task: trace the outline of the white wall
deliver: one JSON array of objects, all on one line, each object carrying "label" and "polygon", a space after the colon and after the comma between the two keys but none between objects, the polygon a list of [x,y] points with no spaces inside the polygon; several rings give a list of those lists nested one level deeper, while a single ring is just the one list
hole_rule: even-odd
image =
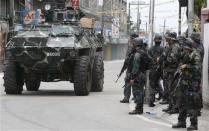
[{"label": "white wall", "polygon": [[209,0],[207,0],[207,8],[209,8]]},{"label": "white wall", "polygon": [[209,39],[208,35],[209,33],[209,23],[208,23],[204,25],[204,41],[205,53],[203,65],[203,99],[205,104],[209,105],[209,73],[208,69],[209,63]]}]

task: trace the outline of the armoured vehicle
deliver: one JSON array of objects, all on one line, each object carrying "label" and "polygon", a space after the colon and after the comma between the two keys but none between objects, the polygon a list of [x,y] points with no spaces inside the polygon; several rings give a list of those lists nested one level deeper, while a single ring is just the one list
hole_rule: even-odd
[{"label": "armoured vehicle", "polygon": [[40,86],[41,82],[49,82],[68,81],[74,84],[74,89],[75,95],[82,96],[88,95],[90,91],[99,92],[103,91],[104,68],[102,46],[103,44],[101,35],[95,35],[94,29],[82,26],[74,10],[70,9],[52,9],[44,12],[45,18],[45,22],[41,24],[36,24],[42,22],[34,20],[31,25],[25,25],[19,29],[17,33],[14,37],[10,39],[6,46],[6,53],[4,73],[4,82],[5,92],[8,94],[21,94],[23,90],[23,86],[25,85],[28,91],[38,91]]}]

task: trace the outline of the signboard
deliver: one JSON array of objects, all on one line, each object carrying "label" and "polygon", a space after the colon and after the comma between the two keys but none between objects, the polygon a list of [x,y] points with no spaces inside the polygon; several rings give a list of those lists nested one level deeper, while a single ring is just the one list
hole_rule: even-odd
[{"label": "signboard", "polygon": [[31,11],[33,8],[33,0],[25,0],[25,10],[27,11]]},{"label": "signboard", "polygon": [[79,8],[80,0],[71,0],[72,6],[74,9],[78,9]]},{"label": "signboard", "polygon": [[99,6],[103,6],[103,0],[97,0]]},{"label": "signboard", "polygon": [[119,18],[115,18],[114,20],[113,18],[112,31],[112,38],[119,38],[119,29],[120,27],[119,22]]},{"label": "signboard", "polygon": [[35,11],[33,11],[33,0],[25,0],[25,6],[24,17],[23,22],[24,20],[24,24],[31,24],[32,22],[35,17]]}]

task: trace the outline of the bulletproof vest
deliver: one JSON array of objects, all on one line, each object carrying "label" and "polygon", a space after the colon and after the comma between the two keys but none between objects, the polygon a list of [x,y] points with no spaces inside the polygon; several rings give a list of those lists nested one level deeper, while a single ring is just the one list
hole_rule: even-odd
[{"label": "bulletproof vest", "polygon": [[[175,54],[180,52],[180,47],[176,44],[175,43],[172,47],[168,47],[166,54],[165,65],[165,67],[172,69],[176,69],[178,66],[180,57],[179,59],[179,56],[181,54]],[[175,59],[177,61],[172,61]]]},{"label": "bulletproof vest", "polygon": [[140,57],[141,60],[141,64],[140,62],[141,66],[141,71],[143,72],[152,68],[153,65],[153,61],[149,54],[145,51],[141,49],[140,49],[136,51],[140,54],[141,58]]},{"label": "bulletproof vest", "polygon": [[150,49],[149,54],[155,61],[156,59],[156,58],[161,56],[163,52],[163,47],[159,46],[154,46]]}]

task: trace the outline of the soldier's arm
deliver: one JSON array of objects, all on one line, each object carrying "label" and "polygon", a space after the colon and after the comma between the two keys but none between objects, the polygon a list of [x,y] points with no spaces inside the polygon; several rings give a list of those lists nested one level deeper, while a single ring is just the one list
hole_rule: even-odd
[{"label": "soldier's arm", "polygon": [[179,49],[176,47],[174,47],[171,51],[170,55],[168,56],[168,60],[169,62],[174,64],[177,63],[178,63],[179,55]]},{"label": "soldier's arm", "polygon": [[199,53],[195,52],[191,55],[192,59],[191,57],[191,62],[187,64],[187,68],[193,70],[193,69],[200,70],[201,68],[201,57]]}]

